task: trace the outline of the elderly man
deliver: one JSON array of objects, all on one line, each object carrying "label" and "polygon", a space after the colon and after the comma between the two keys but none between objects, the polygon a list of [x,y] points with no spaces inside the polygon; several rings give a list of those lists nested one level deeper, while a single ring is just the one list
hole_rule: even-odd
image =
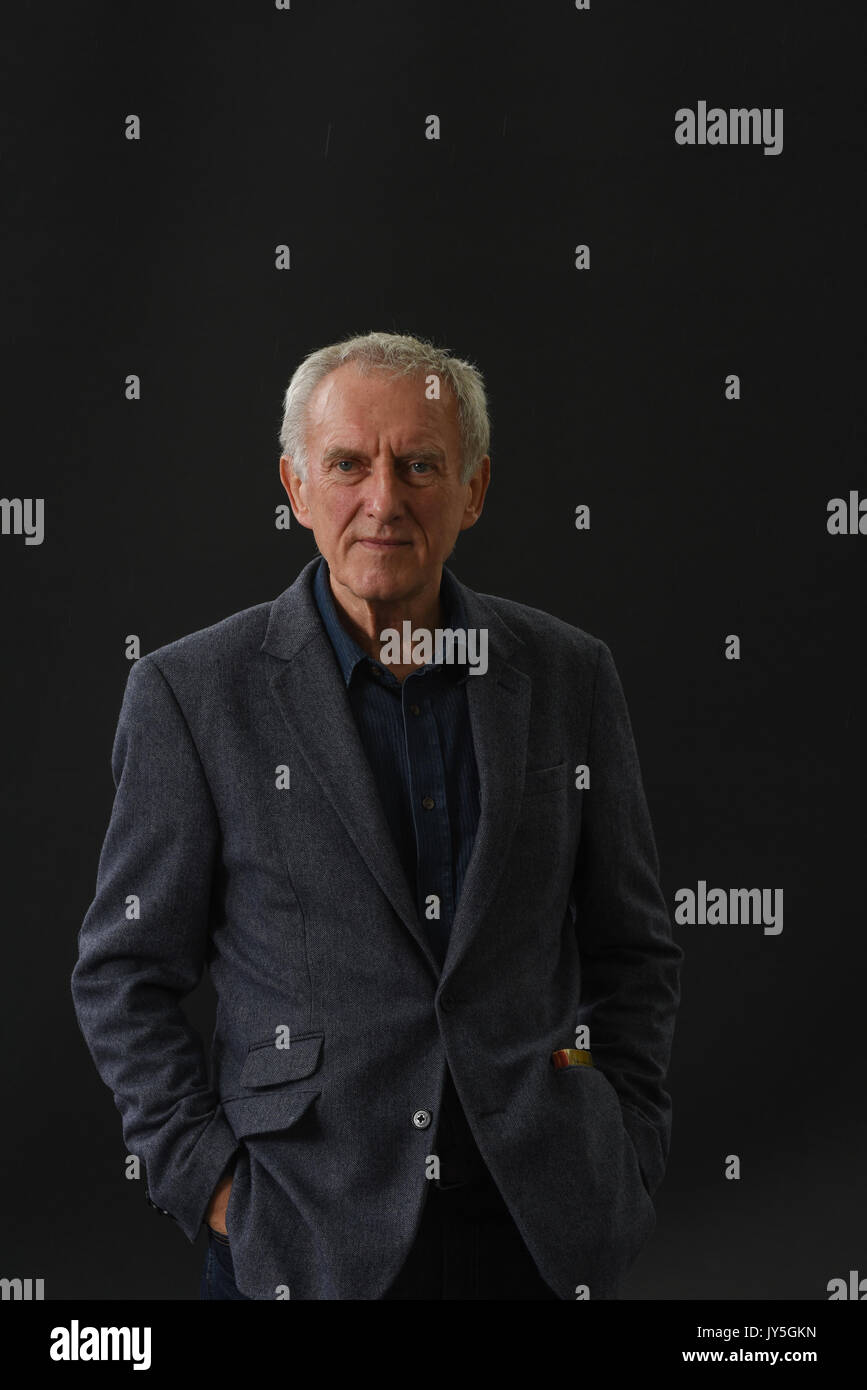
[{"label": "elderly man", "polygon": [[[609,648],[579,628],[516,602],[473,592],[445,566],[460,532],[477,523],[491,477],[484,383],[473,366],[412,337],[373,333],[313,352],[296,371],[286,392],[280,473],[298,523],[312,530],[319,553],[280,596],[157,649],[131,668],[112,756],[117,793],[72,983],[78,1018],[91,1052],[123,1115],[125,1144],[145,1162],[150,1201],[194,1240],[204,1224],[209,1238],[201,1297],[217,1299],[610,1299],[655,1225],[653,1199],[667,1162],[671,1103],[665,1089],[682,959],[659,887],[656,849],[624,698]],[[219,1001],[209,1072],[202,1044],[179,1005],[208,965]]]}]

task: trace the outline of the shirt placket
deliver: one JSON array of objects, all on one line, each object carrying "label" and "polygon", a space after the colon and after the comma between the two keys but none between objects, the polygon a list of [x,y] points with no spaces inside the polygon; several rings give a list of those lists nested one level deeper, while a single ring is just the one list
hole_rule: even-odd
[{"label": "shirt placket", "polygon": [[407,676],[402,688],[402,707],[417,855],[416,883],[418,911],[426,927],[440,964],[444,960],[455,909],[453,881],[452,842],[446,783],[446,770],[443,760],[434,707],[439,688],[440,675],[437,671],[425,669]]}]

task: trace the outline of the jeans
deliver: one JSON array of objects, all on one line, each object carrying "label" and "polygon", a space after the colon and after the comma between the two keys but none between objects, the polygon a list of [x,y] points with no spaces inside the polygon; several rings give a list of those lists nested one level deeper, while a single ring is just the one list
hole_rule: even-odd
[{"label": "jeans", "polygon": [[[388,1300],[558,1300],[558,1295],[544,1282],[491,1177],[457,1187],[441,1187],[431,1180],[419,1230],[405,1264],[382,1298]],[[229,1239],[208,1228],[208,1248],[200,1286],[200,1299],[252,1301],[235,1286]]]}]

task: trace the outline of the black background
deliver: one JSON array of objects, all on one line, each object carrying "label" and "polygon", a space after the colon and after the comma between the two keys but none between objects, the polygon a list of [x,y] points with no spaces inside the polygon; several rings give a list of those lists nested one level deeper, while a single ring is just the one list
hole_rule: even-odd
[{"label": "black background", "polygon": [[[630,1299],[826,1299],[828,1279],[867,1272],[864,1079],[864,536],[828,536],[827,500],[867,486],[864,458],[864,16],[859,4],[741,3],[493,3],[293,0],[289,12],[259,3],[115,4],[19,4],[4,11],[2,164],[4,400],[3,496],[45,498],[45,543],[0,536],[3,585],[4,1119],[0,1275],[46,1278],[46,1298],[196,1299],[203,1251],[145,1205],[142,1182],[126,1181],[120,1119],[79,1035],[68,984],[113,796],[109,754],[127,672],[126,635],[139,634],[143,653],[281,592],[315,551],[309,530],[275,530],[282,392],[302,355],[369,328],[425,335],[481,366],[491,399],[493,481],[479,525],[461,536],[450,566],[467,585],[549,610],[610,644],[628,699],[670,907],[679,887],[783,887],[784,931],[767,937],[760,926],[675,926],[687,954],[670,1078],[675,1111],[670,1169],[657,1198],[658,1228],[623,1290]],[[784,108],[784,148],[677,146],[674,112],[698,104]],[[205,984],[189,1006],[204,1028],[212,1002]],[[124,399],[127,374],[141,375],[142,401]],[[742,637],[741,661],[723,658],[728,633]],[[740,375],[742,400],[724,399],[727,374]],[[142,118],[141,141],[124,138],[128,113]],[[741,1180],[724,1179],[727,1154],[741,1156]],[[580,502],[591,505],[590,532],[573,527]],[[592,268],[574,269],[574,247],[587,242]],[[291,247],[291,271],[275,269],[275,246]],[[427,114],[440,115],[441,140],[425,139]]]}]

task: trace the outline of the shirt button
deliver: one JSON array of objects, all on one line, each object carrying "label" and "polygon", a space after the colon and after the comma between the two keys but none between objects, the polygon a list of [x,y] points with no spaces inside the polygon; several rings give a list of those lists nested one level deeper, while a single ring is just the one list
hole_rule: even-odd
[{"label": "shirt button", "polygon": [[409,705],[410,712],[414,715],[420,715],[420,708],[417,704]]},{"label": "shirt button", "polygon": [[419,1129],[425,1129],[430,1125],[432,1116],[429,1111],[423,1109],[415,1112],[412,1117],[412,1122],[415,1127]]},{"label": "shirt button", "polygon": [[426,809],[432,809],[435,805],[434,799],[429,796],[427,796],[422,799],[422,806]]}]

